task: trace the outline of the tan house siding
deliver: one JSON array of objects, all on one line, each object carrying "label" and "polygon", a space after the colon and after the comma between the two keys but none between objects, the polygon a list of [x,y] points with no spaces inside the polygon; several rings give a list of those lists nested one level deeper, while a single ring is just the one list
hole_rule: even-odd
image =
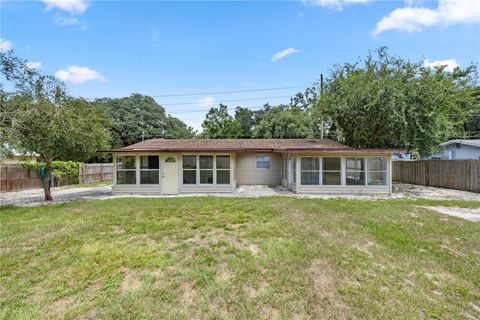
[{"label": "tan house siding", "polygon": [[[281,181],[281,155],[278,153],[237,153],[236,160],[236,174],[237,184],[242,185],[279,185]],[[267,154],[271,156],[270,169],[256,169],[256,155],[265,155]]]}]

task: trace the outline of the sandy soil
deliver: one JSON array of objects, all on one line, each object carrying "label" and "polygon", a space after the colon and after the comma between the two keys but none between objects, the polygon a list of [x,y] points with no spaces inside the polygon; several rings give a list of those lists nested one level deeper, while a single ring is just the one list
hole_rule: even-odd
[{"label": "sandy soil", "polygon": [[480,221],[480,208],[465,208],[455,207],[433,206],[422,206],[422,208],[423,208],[435,211],[444,214],[461,218],[467,220],[477,222],[475,221]]},{"label": "sandy soil", "polygon": [[[196,196],[204,196],[206,195],[228,197],[250,197],[273,196],[291,196],[309,198],[339,198],[363,200],[372,200],[394,198],[404,198],[413,199],[418,198],[438,200],[443,200],[448,199],[453,200],[480,201],[480,194],[476,193],[455,190],[403,184],[394,184],[393,195],[351,195],[347,194],[343,195],[328,194],[324,195],[297,195],[289,191],[282,187],[256,186],[239,186],[233,194],[195,194],[171,196],[169,197]],[[54,201],[46,203],[43,199],[43,189],[37,189],[14,192],[1,193],[0,198],[0,205],[33,206],[66,202],[81,199],[106,199],[126,197],[164,197],[164,196],[120,195],[113,195],[111,185],[104,186],[86,187],[71,188],[73,187],[66,187],[54,188],[52,191]]]}]

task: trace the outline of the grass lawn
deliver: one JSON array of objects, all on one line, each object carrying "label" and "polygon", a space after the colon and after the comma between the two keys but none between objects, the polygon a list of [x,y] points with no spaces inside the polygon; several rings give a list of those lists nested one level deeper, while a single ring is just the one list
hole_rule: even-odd
[{"label": "grass lawn", "polygon": [[415,318],[444,319],[480,319],[480,224],[438,214],[419,207],[423,205],[474,207],[480,203],[451,201],[389,200],[372,201],[305,199],[289,197],[241,198],[191,197],[162,199],[126,198],[98,201],[83,201],[32,208],[2,207],[0,217],[1,228],[0,319],[78,318],[83,319],[192,319],[276,319],[411,319]]}]

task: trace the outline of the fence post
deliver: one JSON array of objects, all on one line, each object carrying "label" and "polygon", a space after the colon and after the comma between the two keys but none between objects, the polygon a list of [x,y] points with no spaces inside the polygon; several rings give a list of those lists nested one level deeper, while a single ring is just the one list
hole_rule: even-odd
[{"label": "fence post", "polygon": [[100,181],[104,181],[103,165],[103,163],[101,163],[100,166]]}]

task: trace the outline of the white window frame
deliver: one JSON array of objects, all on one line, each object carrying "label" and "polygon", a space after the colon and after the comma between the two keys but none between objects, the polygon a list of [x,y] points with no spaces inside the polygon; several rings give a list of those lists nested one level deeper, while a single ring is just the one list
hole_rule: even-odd
[{"label": "white window frame", "polygon": [[[134,155],[130,154],[118,154],[116,155],[115,156],[115,165],[114,163],[115,169],[115,185],[125,186],[129,186],[138,185],[139,183],[139,175],[137,172],[139,165],[138,161],[138,157],[135,153]],[[135,168],[133,169],[118,169],[117,166],[117,159],[120,157],[133,157],[135,160]],[[119,172],[135,172],[135,183],[131,183],[125,184],[127,183],[118,184],[117,173]]]},{"label": "white window frame", "polygon": [[[367,183],[367,157],[363,156],[346,156],[345,159],[345,169],[344,167],[345,173],[345,186],[349,187],[362,186],[368,186]],[[363,172],[364,174],[364,183],[362,184],[348,184],[347,181],[347,177],[349,172]],[[361,159],[363,160],[363,164],[364,170],[348,170],[347,167],[347,162],[349,158],[357,159]]]},{"label": "white window frame", "polygon": [[[215,185],[231,185],[232,176],[231,175],[231,169],[232,165],[231,160],[231,155],[229,154],[215,154],[214,159],[214,169],[215,167],[214,174],[214,179]],[[217,166],[217,156],[224,157],[228,156],[229,160],[229,168],[227,169],[221,168],[223,169],[218,169]],[[228,184],[224,183],[218,183],[217,180],[217,172],[220,171],[228,171],[229,173],[229,182]]]},{"label": "white window frame", "polygon": [[[181,178],[180,176],[181,185],[186,187],[191,186],[231,186],[233,178],[232,175],[232,158],[233,160],[232,154],[228,153],[184,153],[180,155],[182,160],[181,161]],[[216,156],[229,156],[230,164],[230,169],[216,169]],[[200,156],[213,156],[213,169],[200,169]],[[213,170],[213,183],[200,183],[200,170]],[[196,184],[185,184],[183,181],[183,174],[184,170],[187,171],[196,171]],[[196,169],[183,169],[183,156],[195,156]],[[217,170],[224,171],[229,171],[229,184],[217,184]]]},{"label": "white window frame", "polygon": [[[271,161],[272,159],[271,154],[257,154],[255,155],[256,169],[259,170],[270,170],[271,168]],[[258,165],[258,157],[268,157],[268,168],[259,168]],[[261,162],[265,162],[267,161],[263,161]]]},{"label": "white window frame", "polygon": [[[140,185],[144,185],[148,186],[148,185],[152,186],[156,186],[160,184],[161,182],[160,170],[161,164],[161,158],[159,154],[139,154],[138,157],[138,166],[137,166],[139,171],[138,178],[139,176],[138,184]],[[159,165],[158,169],[142,169],[141,166],[141,157],[145,157],[143,156],[154,156],[158,157],[158,165]],[[146,172],[153,171],[157,171],[158,173],[158,182],[157,184],[147,183],[141,183],[141,173],[142,171]]]},{"label": "white window frame", "polygon": [[[325,157],[321,157],[321,164],[320,162],[321,173],[320,182],[322,186],[333,187],[337,186],[341,186],[343,185],[342,180],[343,173],[342,166],[342,157],[340,156],[327,156]],[[324,170],[323,160],[326,159],[333,159],[331,158],[338,159],[340,162],[340,169],[338,170]],[[324,173],[340,173],[340,179],[339,184],[324,184],[323,181]],[[346,185],[346,181],[345,179],[345,183]]]},{"label": "white window frame", "polygon": [[[303,186],[320,186],[322,182],[322,174],[321,176],[322,170],[322,157],[318,156],[301,156],[300,159],[300,184]],[[316,184],[303,184],[302,181],[302,173],[305,172],[318,172],[318,183]],[[302,159],[304,159],[305,158],[310,158],[317,159],[319,163],[318,164],[318,170],[303,170],[302,167]]]},{"label": "white window frame", "polygon": [[[181,154],[181,174],[182,172],[181,180],[181,184],[187,186],[199,185],[199,175],[198,168],[199,164],[198,155],[196,154],[186,153],[188,154]],[[195,169],[184,169],[183,166],[183,157],[186,156],[191,156],[195,157]],[[184,171],[194,171],[195,173],[195,183],[184,183],[183,176]]]},{"label": "white window frame", "polygon": [[[366,182],[367,186],[372,187],[379,187],[386,186],[388,185],[389,173],[388,171],[389,165],[388,157],[384,156],[370,156],[365,159],[366,163],[365,165],[366,167]],[[385,170],[371,170],[370,167],[370,159],[381,158],[384,160],[385,168]],[[370,184],[370,173],[384,173],[385,175],[384,183],[382,184]]]}]

